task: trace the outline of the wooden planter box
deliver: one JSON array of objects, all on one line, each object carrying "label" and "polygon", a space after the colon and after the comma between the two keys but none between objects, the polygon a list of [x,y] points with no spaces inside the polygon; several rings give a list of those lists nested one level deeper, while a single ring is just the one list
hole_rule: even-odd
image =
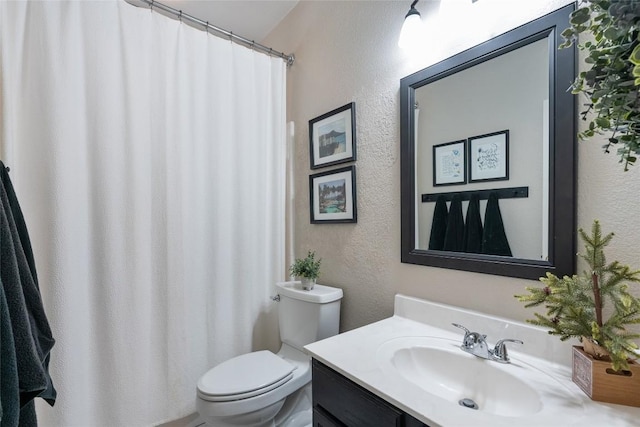
[{"label": "wooden planter box", "polygon": [[611,368],[611,362],[595,360],[584,352],[581,346],[573,346],[573,358],[572,379],[592,400],[629,406],[640,407],[640,365],[634,362],[630,362],[630,370],[617,373]]}]

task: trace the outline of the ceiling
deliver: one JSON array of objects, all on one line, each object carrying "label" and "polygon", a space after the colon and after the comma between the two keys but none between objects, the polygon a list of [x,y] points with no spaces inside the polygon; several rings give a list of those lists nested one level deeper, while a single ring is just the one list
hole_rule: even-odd
[{"label": "ceiling", "polygon": [[260,43],[278,24],[291,10],[298,2],[298,0],[159,0],[159,2],[188,14],[213,25],[248,39]]}]

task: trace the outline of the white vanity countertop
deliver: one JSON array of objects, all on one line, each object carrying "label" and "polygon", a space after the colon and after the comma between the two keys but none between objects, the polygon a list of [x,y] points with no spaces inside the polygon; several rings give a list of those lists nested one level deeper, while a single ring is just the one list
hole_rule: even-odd
[{"label": "white vanity countertop", "polygon": [[[592,401],[571,381],[571,344],[561,343],[557,337],[549,336],[544,330],[529,325],[401,295],[396,295],[395,312],[393,317],[305,346],[310,355],[361,386],[432,427],[469,426],[573,426],[640,426],[640,408],[609,404]],[[429,393],[424,392],[396,375],[391,375],[383,370],[378,359],[379,347],[388,341],[403,337],[437,337],[462,341],[463,331],[450,326],[451,322],[462,324],[471,330],[486,334],[490,347],[501,338],[517,338],[525,342],[521,352],[510,346],[510,353],[513,363],[520,362],[536,367],[553,376],[570,394],[573,402],[568,402],[567,418],[556,415],[551,419],[537,416],[513,417],[498,416],[452,405]],[[549,360],[549,354],[556,355],[555,360]]]}]

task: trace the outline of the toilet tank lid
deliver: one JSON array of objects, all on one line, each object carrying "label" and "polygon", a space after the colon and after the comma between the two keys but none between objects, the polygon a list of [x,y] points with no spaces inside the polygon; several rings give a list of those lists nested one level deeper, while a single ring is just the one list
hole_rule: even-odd
[{"label": "toilet tank lid", "polygon": [[313,303],[318,303],[320,304],[333,302],[339,300],[343,297],[343,289],[317,284],[316,284],[311,291],[303,290],[300,281],[289,281],[276,283],[279,293],[290,298]]}]

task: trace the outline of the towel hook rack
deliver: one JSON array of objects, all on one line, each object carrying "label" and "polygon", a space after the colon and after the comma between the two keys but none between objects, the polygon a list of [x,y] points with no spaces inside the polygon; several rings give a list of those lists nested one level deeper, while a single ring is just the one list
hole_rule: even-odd
[{"label": "towel hook rack", "polygon": [[529,189],[528,185],[523,187],[514,187],[463,191],[453,192],[431,193],[421,194],[421,200],[423,203],[436,202],[439,196],[444,196],[446,201],[451,201],[454,195],[459,195],[462,201],[466,201],[469,200],[472,194],[477,194],[480,200],[488,200],[490,193],[496,193],[499,199],[522,198],[528,198]]}]

